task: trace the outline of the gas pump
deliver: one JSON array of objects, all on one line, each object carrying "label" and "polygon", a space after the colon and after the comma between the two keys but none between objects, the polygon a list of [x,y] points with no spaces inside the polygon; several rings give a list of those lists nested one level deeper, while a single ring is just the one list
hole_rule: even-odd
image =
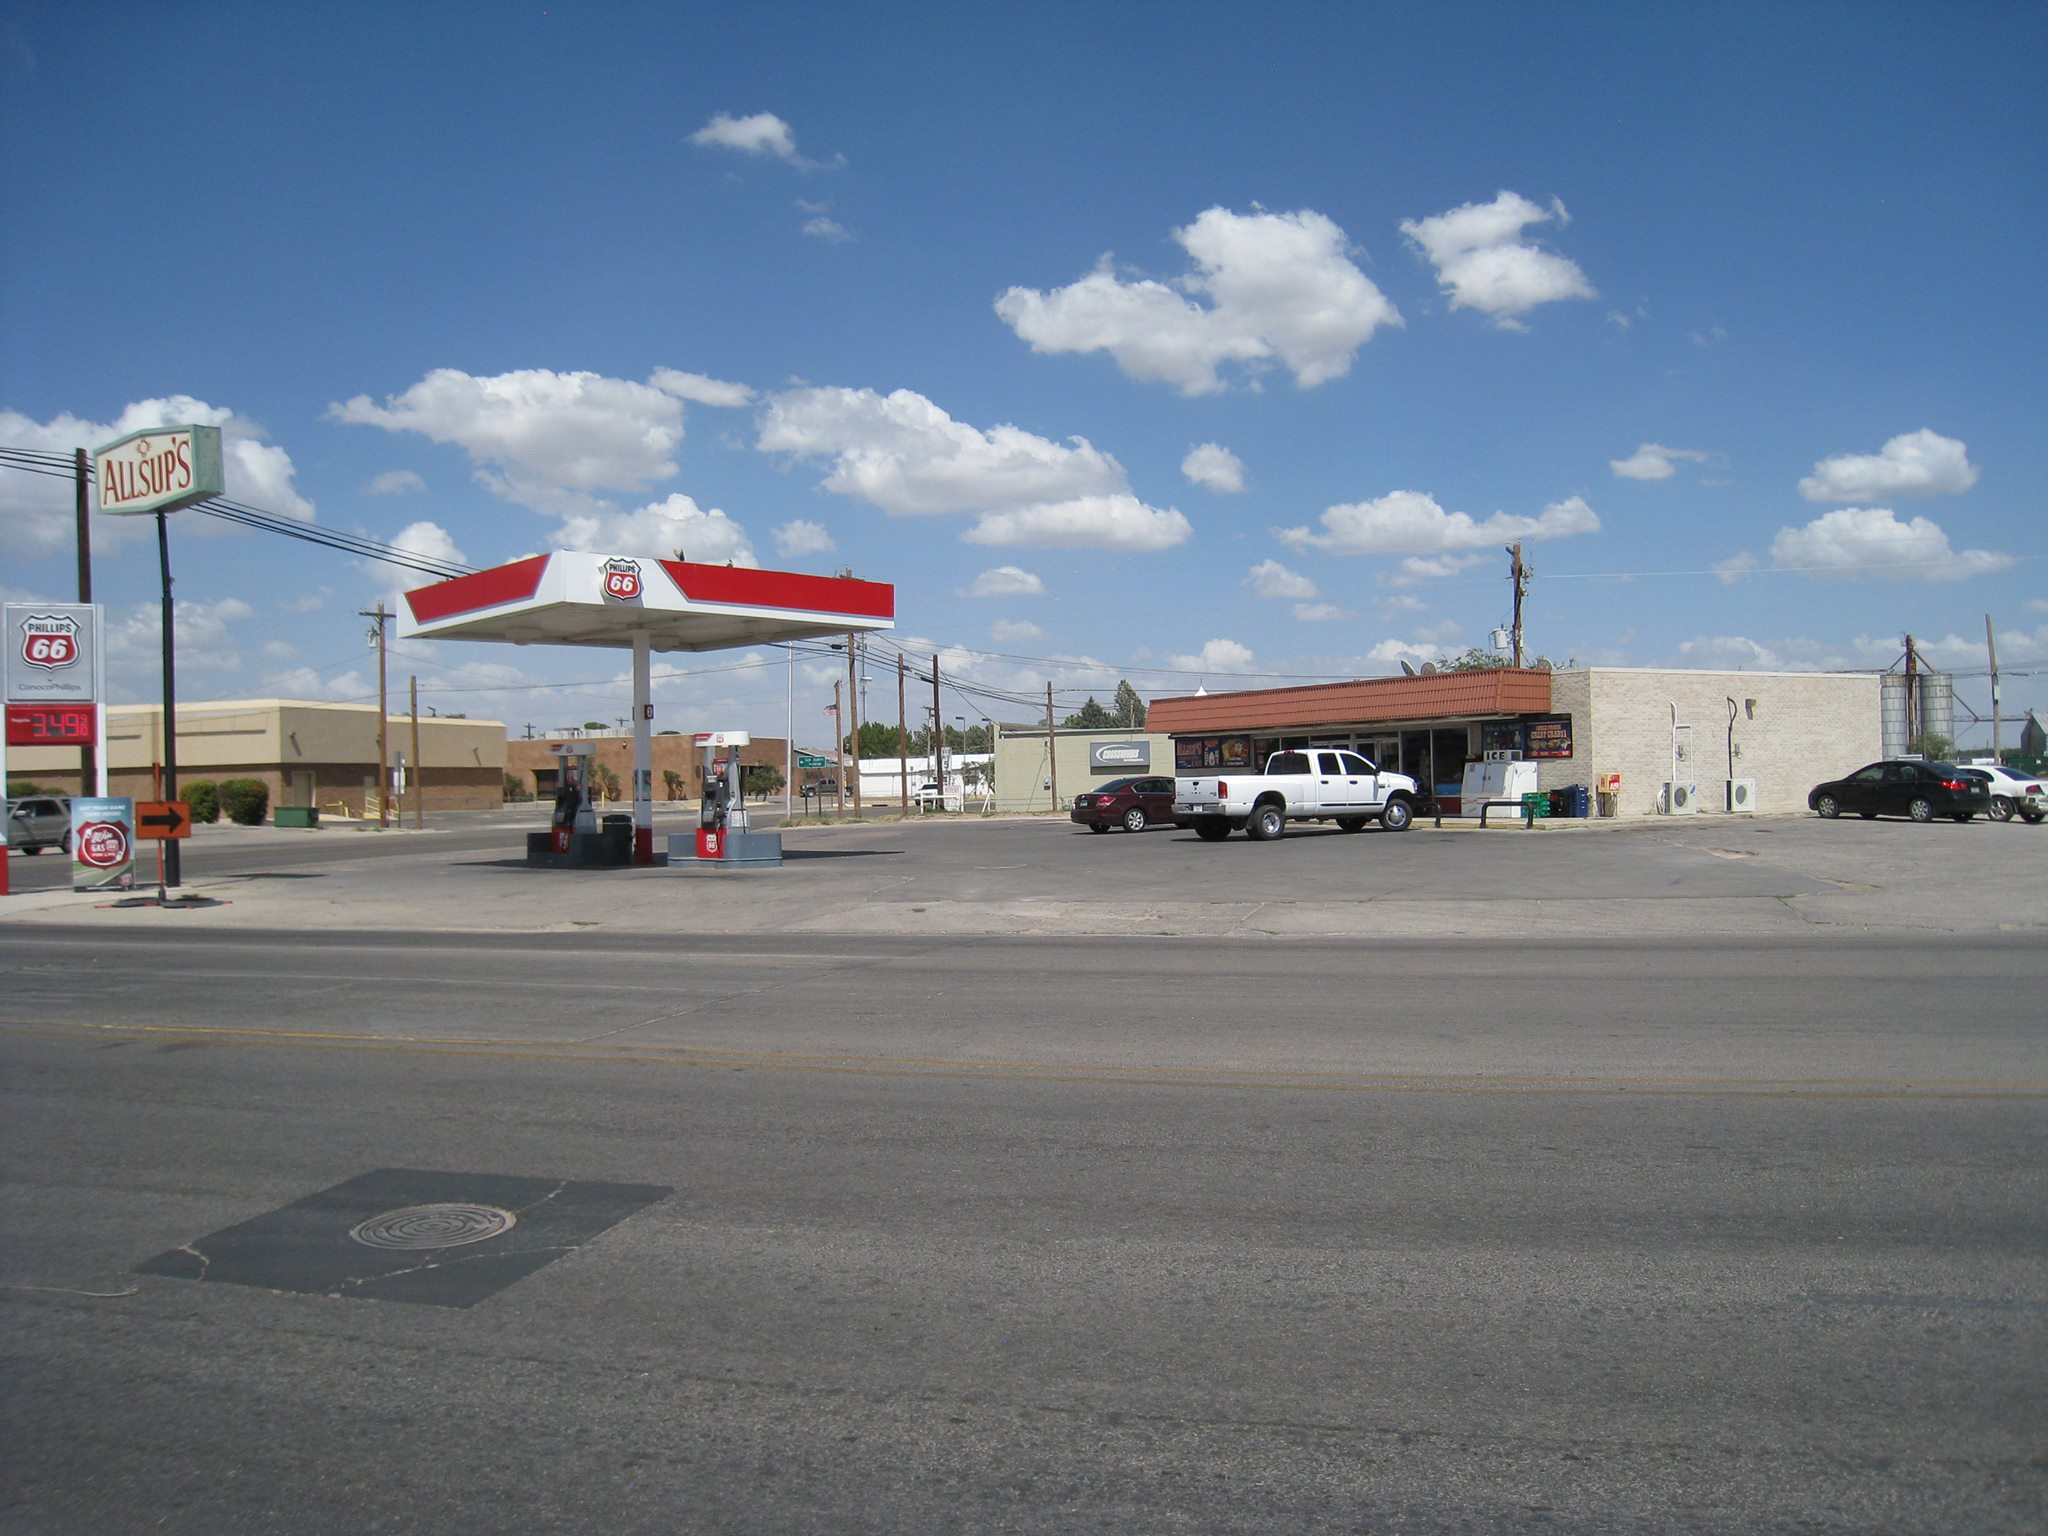
[{"label": "gas pump", "polygon": [[568,853],[572,836],[577,833],[594,834],[599,828],[591,801],[590,788],[596,751],[595,744],[585,740],[551,744],[550,753],[557,761],[555,808],[552,820],[555,851]]},{"label": "gas pump", "polygon": [[[695,855],[698,861],[715,861],[722,864],[780,865],[782,861],[780,834],[750,832],[744,796],[742,748],[752,743],[748,732],[722,731],[698,734],[694,740],[702,753],[700,815],[695,841]],[[671,840],[671,863],[676,862],[676,848]]]}]

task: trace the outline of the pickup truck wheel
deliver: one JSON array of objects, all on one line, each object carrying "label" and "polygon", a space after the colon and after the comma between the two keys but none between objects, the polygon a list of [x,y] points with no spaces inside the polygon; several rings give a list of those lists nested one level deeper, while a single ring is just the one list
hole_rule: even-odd
[{"label": "pickup truck wheel", "polygon": [[1396,798],[1388,802],[1381,817],[1382,823],[1386,830],[1395,832],[1406,831],[1412,823],[1412,808],[1406,799]]},{"label": "pickup truck wheel", "polygon": [[1128,832],[1136,833],[1144,831],[1148,824],[1147,815],[1143,808],[1134,806],[1127,810],[1122,819],[1123,828]]},{"label": "pickup truck wheel", "polygon": [[1229,836],[1231,829],[1227,822],[1219,818],[1205,818],[1194,823],[1194,829],[1199,839],[1206,841],[1221,841]]},{"label": "pickup truck wheel", "polygon": [[1257,841],[1277,840],[1284,834],[1286,823],[1284,812],[1279,806],[1264,805],[1255,808],[1248,820],[1246,828],[1249,837]]},{"label": "pickup truck wheel", "polygon": [[1347,816],[1336,818],[1336,824],[1340,830],[1346,833],[1356,833],[1362,831],[1368,822],[1368,818],[1360,816]]}]

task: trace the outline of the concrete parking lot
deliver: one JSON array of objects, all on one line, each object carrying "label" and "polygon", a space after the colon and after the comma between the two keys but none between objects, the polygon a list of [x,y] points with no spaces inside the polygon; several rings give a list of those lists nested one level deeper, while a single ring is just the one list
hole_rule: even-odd
[{"label": "concrete parking lot", "polygon": [[[1984,823],[1824,822],[1813,816],[1539,824],[1535,829],[1423,823],[1402,834],[1305,826],[1269,846],[1238,837],[1213,845],[1171,828],[1094,835],[1060,819],[945,817],[787,828],[782,868],[740,871],[705,865],[598,871],[531,870],[523,861],[523,833],[538,822],[532,811],[439,818],[427,829],[202,827],[185,846],[183,891],[221,904],[175,915],[181,928],[397,927],[473,931],[673,932],[680,925],[731,932],[1404,936],[1792,934],[1816,930],[1981,933],[2048,928],[2048,828]],[[68,865],[48,855],[12,861],[16,894],[0,904],[0,921],[160,925],[169,915],[146,908],[113,910],[105,897],[68,891]],[[657,823],[657,844],[691,824],[677,815]],[[148,855],[138,864],[138,889],[150,890]]]}]

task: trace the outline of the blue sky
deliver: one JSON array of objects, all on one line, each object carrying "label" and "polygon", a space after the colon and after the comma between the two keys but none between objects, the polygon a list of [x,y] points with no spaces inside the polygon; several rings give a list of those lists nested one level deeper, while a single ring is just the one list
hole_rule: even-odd
[{"label": "blue sky", "polygon": [[[1989,709],[1984,616],[1995,617],[2007,713],[2048,708],[2042,256],[2048,237],[2048,9],[2035,4],[1058,6],[122,5],[16,5],[0,21],[0,444],[67,451],[168,419],[223,422],[235,500],[479,567],[555,546],[853,573],[897,585],[897,645],[943,658],[948,714],[1027,720],[1050,680],[1064,713],[1128,677],[1146,696],[1378,674],[1486,642],[1511,609],[1505,543],[1524,543],[1529,649],[1565,662],[1796,669],[1890,666],[1910,631],[1980,715]],[[375,698],[360,610],[422,578],[188,512],[173,522],[181,697]],[[432,706],[546,730],[626,713],[623,655],[409,642],[392,659]],[[781,733],[789,674],[778,652],[658,657],[660,724]],[[117,699],[156,697],[157,570],[150,524],[100,519],[94,538]],[[75,597],[67,485],[0,467],[0,597]],[[832,665],[807,656],[794,667],[799,736],[825,738]],[[871,712],[895,716],[884,649]]]}]

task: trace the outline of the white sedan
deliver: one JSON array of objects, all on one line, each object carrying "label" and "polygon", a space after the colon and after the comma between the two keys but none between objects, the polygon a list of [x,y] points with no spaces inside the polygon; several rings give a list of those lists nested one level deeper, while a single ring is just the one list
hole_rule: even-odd
[{"label": "white sedan", "polygon": [[1962,773],[1985,782],[1993,798],[1989,815],[1992,820],[2008,821],[2016,814],[2027,822],[2036,824],[2048,817],[2048,794],[2044,794],[2044,784],[2041,776],[2020,774],[1999,764],[1983,763],[1963,766]]}]

